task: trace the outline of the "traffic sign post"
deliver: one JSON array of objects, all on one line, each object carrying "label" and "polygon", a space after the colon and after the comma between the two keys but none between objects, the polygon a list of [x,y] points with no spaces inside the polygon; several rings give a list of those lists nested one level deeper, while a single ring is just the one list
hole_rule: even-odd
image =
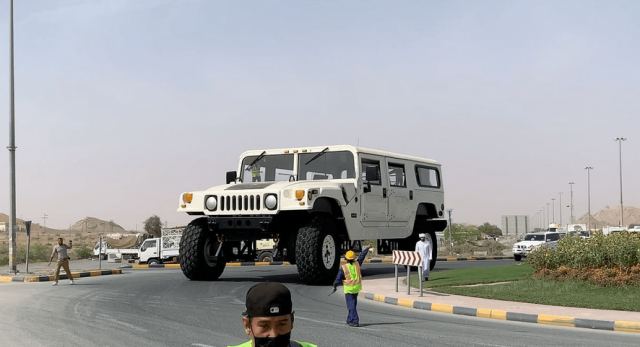
[{"label": "traffic sign post", "polygon": [[393,250],[393,262],[395,266],[396,292],[398,292],[398,284],[399,280],[398,271],[398,266],[403,265],[407,266],[407,275],[406,279],[407,283],[407,294],[410,294],[410,271],[412,265],[418,267],[418,271],[420,295],[422,298],[423,294],[423,279],[422,281],[423,260],[422,256],[419,252],[407,251],[403,251]]},{"label": "traffic sign post", "polygon": [[29,271],[29,263],[30,243],[30,239],[31,221],[25,221],[25,228],[27,236],[27,240],[26,259],[26,272],[28,275]]}]

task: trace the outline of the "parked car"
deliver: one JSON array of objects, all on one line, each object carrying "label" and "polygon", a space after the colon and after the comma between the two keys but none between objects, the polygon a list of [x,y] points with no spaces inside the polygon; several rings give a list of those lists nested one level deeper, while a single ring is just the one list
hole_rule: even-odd
[{"label": "parked car", "polygon": [[543,245],[551,247],[555,247],[557,244],[557,242],[560,238],[560,233],[556,232],[539,232],[533,233],[526,234],[523,241],[518,242],[514,244],[512,249],[515,261],[521,261],[525,257],[532,251],[537,248]]}]

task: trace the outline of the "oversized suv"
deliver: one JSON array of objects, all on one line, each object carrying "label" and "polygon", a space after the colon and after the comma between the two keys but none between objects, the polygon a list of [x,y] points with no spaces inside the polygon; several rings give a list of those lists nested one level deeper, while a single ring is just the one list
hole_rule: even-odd
[{"label": "oversized suv", "polygon": [[514,257],[514,261],[520,261],[524,257],[525,257],[532,251],[536,248],[546,244],[552,246],[560,239],[560,233],[556,232],[537,232],[535,233],[530,233],[526,234],[523,241],[518,242],[514,244],[512,250]]},{"label": "oversized suv", "polygon": [[394,250],[413,250],[419,233],[426,233],[431,238],[433,249],[430,267],[435,265],[437,254],[437,240],[434,234],[446,227],[443,184],[440,164],[433,160],[347,145],[257,150],[247,151],[241,155],[237,171],[227,172],[225,185],[220,185],[201,191],[191,191],[180,194],[178,211],[198,217],[189,223],[181,239],[179,259],[181,268],[186,277],[193,280],[215,280],[221,275],[234,249],[240,249],[241,243],[249,246],[248,252],[256,252],[251,247],[257,240],[272,239],[276,242],[275,252],[279,258],[296,265],[301,281],[311,284],[331,282],[339,269],[340,255],[348,249],[359,249],[363,240],[376,241],[378,254],[389,254]]}]

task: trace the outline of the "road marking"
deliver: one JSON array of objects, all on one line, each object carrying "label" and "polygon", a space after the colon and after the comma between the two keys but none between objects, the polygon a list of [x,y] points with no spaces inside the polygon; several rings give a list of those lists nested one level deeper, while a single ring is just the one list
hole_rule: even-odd
[{"label": "road marking", "polygon": [[117,324],[142,332],[147,332],[148,330],[137,326],[132,324],[117,320],[108,315],[99,313],[97,316],[99,319],[111,322]]},{"label": "road marking", "polygon": [[217,347],[215,346],[209,345],[197,343],[192,343],[191,346],[202,347]]},{"label": "road marking", "polygon": [[[346,323],[342,324],[326,321],[317,320],[305,317],[302,317],[296,314],[295,319],[299,319],[308,321],[316,323],[329,325],[333,326],[344,327],[346,328]],[[357,328],[358,330],[362,330],[377,331],[376,329],[367,328],[362,326]]]}]

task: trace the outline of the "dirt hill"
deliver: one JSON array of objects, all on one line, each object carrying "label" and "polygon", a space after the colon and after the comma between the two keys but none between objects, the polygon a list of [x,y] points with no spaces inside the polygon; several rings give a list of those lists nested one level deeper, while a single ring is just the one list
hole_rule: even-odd
[{"label": "dirt hill", "polygon": [[74,223],[71,227],[72,230],[74,230],[91,233],[127,233],[127,231],[115,222],[111,221],[105,221],[97,218],[91,217],[87,217]]},{"label": "dirt hill", "polygon": [[[620,211],[619,207],[613,207],[607,206],[607,207],[591,215],[591,224],[598,226],[596,227],[609,226],[617,226],[619,223],[620,215]],[[624,222],[625,226],[632,224],[640,224],[640,208],[632,207],[624,207]],[[578,219],[577,223],[586,224],[588,219],[586,214]]]}]

